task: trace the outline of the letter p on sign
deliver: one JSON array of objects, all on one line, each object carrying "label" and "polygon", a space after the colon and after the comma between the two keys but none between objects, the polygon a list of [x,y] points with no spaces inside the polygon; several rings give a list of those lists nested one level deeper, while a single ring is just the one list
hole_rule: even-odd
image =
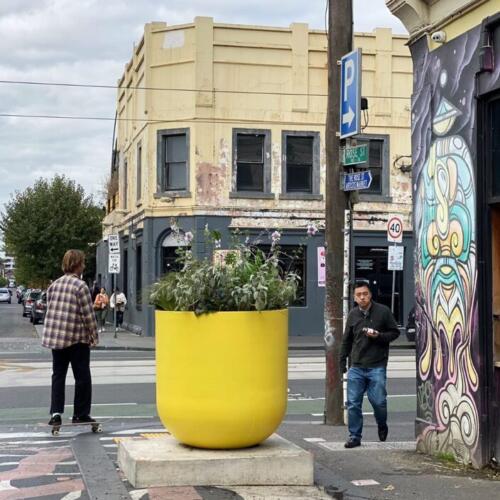
[{"label": "letter p on sign", "polygon": [[403,232],[403,222],[401,216],[397,215],[390,215],[388,220],[387,227],[387,238],[389,242],[400,243],[402,242]]}]

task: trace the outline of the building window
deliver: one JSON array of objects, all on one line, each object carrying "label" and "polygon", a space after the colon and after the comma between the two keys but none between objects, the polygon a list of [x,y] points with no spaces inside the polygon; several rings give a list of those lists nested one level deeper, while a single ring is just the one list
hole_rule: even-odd
[{"label": "building window", "polygon": [[319,132],[282,131],[282,149],[283,153],[282,170],[282,192],[285,198],[313,198],[319,198],[320,170],[320,137]]},{"label": "building window", "polygon": [[138,306],[142,304],[142,245],[137,245],[136,252],[136,274],[135,279],[136,277],[136,303]]},{"label": "building window", "polygon": [[136,200],[138,201],[141,199],[142,195],[142,144],[137,145],[136,171],[136,176],[137,174],[136,183]]},{"label": "building window", "polygon": [[125,158],[123,165],[123,185],[123,208],[126,210],[128,206],[128,163],[126,159]]},{"label": "building window", "polygon": [[496,200],[500,199],[500,99],[493,101],[490,108],[491,122],[490,132],[491,150],[491,159],[490,163],[491,175],[491,196]]},{"label": "building window", "polygon": [[158,139],[157,143],[158,153],[158,192],[187,192],[189,183],[189,129],[177,129],[175,130],[162,130],[158,131]]},{"label": "building window", "polygon": [[181,270],[182,264],[178,260],[178,249],[184,247],[189,248],[184,238],[184,234],[181,230],[178,234],[171,232],[164,238],[161,245],[160,266],[160,274],[163,275],[170,272],[176,272]]},{"label": "building window", "polygon": [[[297,294],[297,298],[290,306],[301,307],[306,306],[307,288],[306,264],[307,262],[307,247],[300,245],[280,245],[279,258],[279,267],[283,273],[292,272],[298,275],[299,279]],[[271,252],[271,245],[257,245],[256,247],[267,255]]]},{"label": "building window", "polygon": [[367,144],[369,149],[368,154],[368,162],[362,166],[368,168],[372,174],[372,182],[369,188],[359,192],[361,199],[370,200],[373,196],[378,197],[389,197],[390,184],[389,157],[389,136],[375,136],[362,135],[357,141],[358,145]]},{"label": "building window", "polygon": [[246,194],[250,196],[255,195],[259,197],[263,194],[270,194],[271,180],[270,131],[264,130],[249,130],[235,129],[233,132],[233,164],[235,183],[235,194]]}]

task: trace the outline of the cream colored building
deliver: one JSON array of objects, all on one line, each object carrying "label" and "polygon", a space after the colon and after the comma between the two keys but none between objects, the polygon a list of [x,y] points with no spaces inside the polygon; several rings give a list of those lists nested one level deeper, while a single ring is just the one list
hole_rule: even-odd
[{"label": "cream colored building", "polygon": [[[104,222],[104,235],[119,233],[122,238],[122,271],[118,280],[129,296],[128,323],[152,335],[153,317],[149,307],[141,304],[141,292],[173,265],[174,244],[169,230],[173,217],[183,230],[196,232],[196,253],[204,255],[203,229],[206,224],[223,232],[223,246],[228,243],[229,233],[237,227],[269,244],[266,230],[282,229],[282,245],[294,247],[303,243],[305,250],[299,271],[303,274],[304,296],[291,313],[291,334],[322,335],[324,287],[318,286],[318,248],[325,244],[322,230],[311,239],[305,239],[308,222],[323,227],[325,200],[325,127],[327,91],[327,37],[323,30],[310,30],[307,24],[295,23],[286,28],[222,24],[205,17],[196,17],[193,23],[171,27],[164,23],[148,23],[119,82],[117,102],[117,152],[107,217]],[[380,28],[371,33],[356,33],[354,45],[363,49],[362,95],[369,100],[366,128],[358,139],[370,145],[370,167],[375,177],[369,192],[360,193],[360,202],[356,205],[353,262],[362,261],[356,274],[382,273],[383,257],[387,260],[386,223],[388,213],[401,213],[405,219],[405,229],[411,230],[410,98],[412,83],[412,65],[406,36],[393,35],[390,29]],[[101,244],[98,251],[101,279],[110,284],[106,271],[106,245]],[[411,306],[410,291],[399,307],[401,320]],[[411,260],[411,236],[405,237],[407,258]],[[369,248],[380,250],[371,260]],[[401,272],[400,292],[406,279]]]}]

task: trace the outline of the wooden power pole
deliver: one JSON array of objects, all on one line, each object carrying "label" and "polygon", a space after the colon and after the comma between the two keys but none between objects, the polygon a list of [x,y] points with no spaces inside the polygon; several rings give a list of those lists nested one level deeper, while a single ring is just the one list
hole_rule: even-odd
[{"label": "wooden power pole", "polygon": [[344,213],[348,206],[348,196],[340,187],[342,168],[340,161],[340,63],[341,57],[351,51],[353,34],[352,23],[352,0],[329,0],[328,47],[328,100],[326,126],[326,207],[325,221],[326,251],[325,326],[326,372],[325,415],[324,422],[330,425],[343,425],[343,399],[342,376],[339,366],[340,347],[343,331],[343,293],[344,271]]}]

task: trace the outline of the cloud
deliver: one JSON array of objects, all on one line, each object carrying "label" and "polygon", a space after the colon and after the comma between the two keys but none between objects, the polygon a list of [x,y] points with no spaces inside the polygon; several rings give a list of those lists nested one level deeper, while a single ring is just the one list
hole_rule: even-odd
[{"label": "cloud", "polygon": [[[307,22],[313,28],[323,29],[325,24],[325,0],[298,1],[256,0],[244,3],[227,0],[173,0],[164,3],[153,0],[138,0],[133,2],[121,0],[1,0],[0,5],[0,31],[2,38],[1,80],[12,80],[114,85],[123,72],[123,67],[130,58],[133,46],[141,37],[145,22],[164,21],[169,25],[190,22],[197,16],[211,16],[217,22],[283,26],[296,22]],[[13,191],[25,189],[41,176],[50,177],[57,173],[62,173],[82,184],[89,193],[97,194],[104,178],[109,171],[113,125],[112,121],[90,121],[8,118],[0,117],[0,212]],[[0,113],[114,117],[116,91],[112,89],[80,88],[0,84]],[[404,33],[402,25],[387,9],[383,0],[354,0],[355,31],[370,31],[378,26],[392,27],[395,32]]]}]

